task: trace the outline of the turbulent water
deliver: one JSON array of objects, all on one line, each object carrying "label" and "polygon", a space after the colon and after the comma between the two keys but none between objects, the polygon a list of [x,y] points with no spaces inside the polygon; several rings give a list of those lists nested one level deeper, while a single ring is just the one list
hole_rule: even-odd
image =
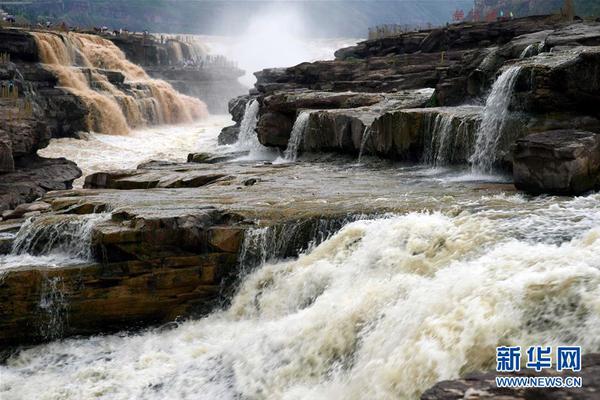
[{"label": "turbulent water", "polygon": [[0,255],[0,275],[8,268],[14,268],[22,266],[34,266],[55,267],[88,263],[93,261],[92,246],[92,230],[95,225],[110,218],[110,213],[97,213],[88,215],[51,215],[29,220],[24,223],[14,239],[11,253],[7,255]]},{"label": "turbulent water", "polygon": [[[164,81],[151,79],[142,68],[128,61],[122,51],[110,41],[94,35],[71,33],[54,33],[32,32],[40,52],[40,57],[46,68],[58,78],[59,85],[81,99],[88,110],[86,130],[107,134],[127,134],[131,127],[135,128],[160,124],[189,123],[196,119],[207,116],[206,105],[199,100],[180,94]],[[131,87],[126,93],[109,81],[104,70],[111,70],[120,72]]]},{"label": "turbulent water", "polygon": [[[229,306],[202,319],[180,323],[175,327],[87,338],[68,339],[19,351],[0,366],[0,397],[12,399],[285,399],[417,399],[424,390],[441,380],[457,378],[471,371],[493,368],[497,345],[581,345],[585,353],[600,352],[600,194],[576,198],[528,197],[512,193],[487,196],[465,183],[464,171],[457,174],[430,167],[448,163],[452,117],[442,116],[432,121],[430,151],[424,159],[429,165],[394,169],[396,183],[406,188],[405,203],[422,211],[352,222],[296,259],[278,260],[294,230],[278,236],[264,227],[248,234],[240,259],[247,273]],[[90,255],[79,251],[87,246],[64,245],[74,237],[89,237],[89,227],[107,217],[100,213],[88,221],[33,221],[18,234],[12,256],[50,257],[57,252],[82,261]],[[489,171],[488,157],[501,135],[517,71],[509,69],[494,84],[477,139],[474,161],[481,171]],[[298,114],[285,161],[295,161],[308,121],[308,113]],[[252,149],[245,136],[255,128],[256,113],[251,102],[246,111],[239,145]],[[48,300],[62,305],[60,282],[48,282]],[[50,245],[36,245],[39,235],[49,236],[48,227],[63,227]],[[330,163],[317,167],[325,174],[334,173]],[[340,185],[353,184],[344,173],[339,175]],[[104,143],[104,136],[94,135],[91,143]],[[248,249],[258,243],[258,250],[249,255]]]},{"label": "turbulent water", "polygon": [[211,116],[191,125],[171,126],[163,126],[132,131],[129,135],[122,136],[99,134],[88,134],[83,139],[65,138],[51,140],[49,146],[37,152],[42,156],[51,158],[65,157],[76,162],[83,172],[83,177],[75,181],[74,185],[78,187],[82,186],[85,176],[97,172],[118,169],[135,169],[139,164],[152,160],[161,160],[177,162],[185,162],[188,154],[195,151],[200,152],[207,152],[214,151],[217,146],[217,136],[222,127],[231,121],[229,116]]},{"label": "turbulent water", "polygon": [[455,204],[454,213],[424,212],[350,223],[338,233],[297,260],[265,263],[246,278],[229,308],[197,321],[186,322],[171,330],[155,330],[133,335],[117,335],[61,341],[19,352],[1,368],[0,396],[13,399],[162,399],[169,398],[192,399],[365,399],[416,399],[421,392],[439,380],[455,378],[469,371],[493,367],[496,345],[577,344],[589,353],[600,349],[600,194],[570,200],[550,197],[528,199],[516,194],[474,199]]}]

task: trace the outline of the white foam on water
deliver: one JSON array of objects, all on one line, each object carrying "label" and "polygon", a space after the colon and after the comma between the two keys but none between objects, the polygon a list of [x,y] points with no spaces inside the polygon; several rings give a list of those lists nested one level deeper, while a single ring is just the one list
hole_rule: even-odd
[{"label": "white foam on water", "polygon": [[74,187],[81,187],[86,176],[92,173],[120,169],[135,169],[139,164],[153,160],[160,160],[176,162],[185,162],[189,153],[201,151],[206,152],[217,152],[217,138],[220,131],[230,120],[229,116],[212,116],[191,125],[169,126],[162,126],[134,131],[125,136],[108,135],[91,133],[86,135],[84,140],[72,138],[52,139],[48,147],[37,151],[41,156],[51,158],[64,157],[77,163],[83,172],[83,177],[74,182]]},{"label": "white foam on water", "polygon": [[[497,345],[578,344],[587,352],[600,351],[600,230],[582,225],[571,226],[571,239],[555,244],[518,240],[518,227],[528,215],[516,219],[496,215],[485,209],[479,213],[450,217],[435,213],[416,213],[380,220],[354,222],[298,260],[266,264],[248,276],[227,310],[215,312],[203,320],[186,322],[169,331],[158,330],[132,335],[119,335],[59,341],[20,352],[1,367],[0,396],[15,399],[43,398],[80,399],[162,399],[169,398],[220,399],[365,399],[418,398],[419,394],[439,380],[456,378],[469,371],[492,367]],[[549,216],[571,215],[574,209],[598,215],[598,197],[564,202],[552,207]],[[526,199],[503,196],[482,200],[481,206],[503,202],[531,208],[548,207],[551,198],[529,205]]]}]

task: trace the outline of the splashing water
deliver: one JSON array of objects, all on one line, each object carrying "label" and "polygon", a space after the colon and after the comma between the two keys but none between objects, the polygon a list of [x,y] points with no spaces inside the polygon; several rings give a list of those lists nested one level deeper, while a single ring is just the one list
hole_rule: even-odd
[{"label": "splashing water", "polygon": [[236,149],[243,151],[251,151],[263,147],[258,140],[256,129],[258,121],[259,105],[257,100],[254,99],[246,104],[245,112],[241,123],[238,138],[238,140],[235,145]]},{"label": "splashing water", "polygon": [[4,268],[12,268],[24,265],[47,266],[61,266],[88,263],[93,261],[92,246],[92,239],[93,229],[97,224],[110,219],[110,212],[85,215],[50,215],[28,220],[20,229],[14,241],[11,254],[4,256],[0,256],[0,264]]},{"label": "splashing water", "polygon": [[294,123],[290,136],[287,147],[284,153],[284,160],[288,162],[293,162],[297,160],[299,150],[305,135],[308,125],[310,117],[310,112],[306,111],[301,111],[298,115]]},{"label": "splashing water", "polygon": [[[559,245],[531,243],[514,239],[509,228],[518,226],[519,221],[498,221],[479,214],[450,217],[439,214],[413,213],[391,219],[353,222],[324,243],[294,261],[267,264],[247,277],[228,310],[216,312],[204,319],[184,323],[170,331],[150,331],[132,336],[118,335],[61,341],[23,351],[2,365],[1,395],[16,399],[34,398],[41,393],[50,398],[148,399],[181,398],[210,399],[311,399],[418,398],[421,392],[439,380],[455,378],[470,371],[492,367],[497,345],[520,345],[577,343],[590,352],[600,350],[600,231],[593,229]],[[495,229],[499,223],[508,225],[501,235]]]},{"label": "splashing water", "polygon": [[248,152],[248,155],[238,158],[239,161],[256,160],[271,160],[275,158],[276,150],[265,147],[259,142],[256,130],[259,117],[258,116],[260,108],[259,102],[253,98],[251,101],[247,103],[243,119],[240,125],[240,129],[237,142],[233,145],[233,149],[237,151]]},{"label": "splashing water", "polygon": [[493,165],[496,159],[496,150],[504,132],[506,121],[509,114],[509,108],[512,97],[513,90],[521,70],[521,66],[511,66],[502,73],[493,85],[491,93],[487,99],[483,114],[483,118],[479,130],[478,128],[474,152],[470,159],[472,166],[473,172],[484,173],[492,173]]}]

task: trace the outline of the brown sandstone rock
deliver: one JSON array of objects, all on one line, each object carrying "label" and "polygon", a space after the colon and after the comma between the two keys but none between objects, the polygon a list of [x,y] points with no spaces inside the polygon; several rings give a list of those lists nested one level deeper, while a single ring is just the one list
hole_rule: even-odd
[{"label": "brown sandstone rock", "polygon": [[598,398],[598,388],[600,384],[600,354],[589,354],[583,356],[581,373],[568,373],[560,374],[552,371],[539,373],[529,370],[514,374],[514,376],[578,376],[582,378],[583,388],[560,389],[556,388],[524,388],[520,389],[498,388],[495,382],[495,377],[501,374],[491,372],[470,374],[461,379],[440,382],[421,395],[421,400],[461,400],[465,399],[474,400],[582,400],[594,400]]},{"label": "brown sandstone rock", "polygon": [[563,130],[539,133],[530,135],[523,139],[517,141],[514,150],[513,176],[516,188],[532,193],[580,194],[600,187],[600,135],[589,132]]}]

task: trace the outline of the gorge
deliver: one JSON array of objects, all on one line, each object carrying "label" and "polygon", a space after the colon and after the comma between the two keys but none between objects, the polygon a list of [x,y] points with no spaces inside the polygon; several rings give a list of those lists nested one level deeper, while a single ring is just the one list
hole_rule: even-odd
[{"label": "gorge", "polygon": [[[39,164],[45,175],[37,193],[5,199],[0,231],[0,396],[15,399],[45,398],[158,399],[325,399],[596,398],[600,373],[600,195],[596,193],[600,163],[600,23],[566,21],[557,16],[539,16],[487,23],[462,23],[365,41],[337,51],[334,59],[259,71],[254,89],[228,102],[234,126],[224,117],[206,115],[206,106],[152,76],[150,62],[132,61],[134,51],[105,38],[82,33],[0,30],[0,52],[10,52],[11,62],[0,65],[0,79],[8,75],[19,88],[18,101],[32,103],[31,115],[7,119],[0,129],[0,160],[12,160],[0,181]],[[489,385],[498,345],[580,345],[584,351],[583,389],[499,391]],[[94,152],[122,146],[145,132],[162,147],[179,138],[189,149],[188,162],[169,156],[170,150],[140,156],[117,149],[105,164],[88,162]],[[79,145],[92,149],[74,157],[86,174],[72,189],[81,173],[72,161],[40,157],[79,151]],[[3,98],[0,107],[13,112],[8,99]],[[194,122],[178,127],[154,125]]]}]

